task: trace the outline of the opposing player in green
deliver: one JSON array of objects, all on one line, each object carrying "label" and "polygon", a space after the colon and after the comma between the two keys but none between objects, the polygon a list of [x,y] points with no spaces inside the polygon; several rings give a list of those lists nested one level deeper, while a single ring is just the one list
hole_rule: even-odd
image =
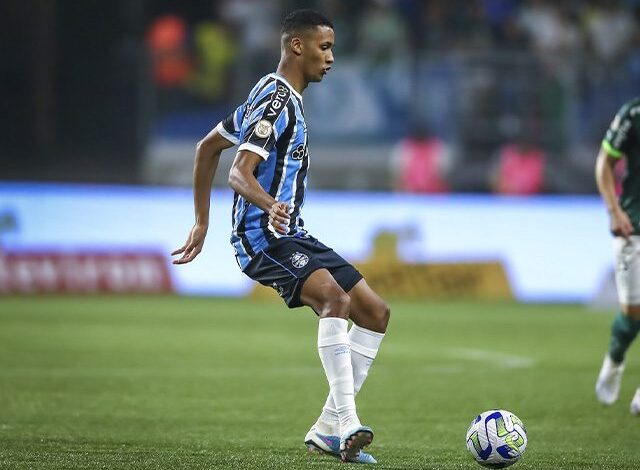
[{"label": "opposing player in green", "polygon": [[[611,405],[618,399],[621,381],[625,365],[625,354],[640,330],[640,97],[636,97],[622,106],[607,131],[597,158],[596,171],[596,179],[599,191],[606,205],[610,222],[610,229],[614,237],[615,265],[616,283],[621,311],[617,315],[612,325],[609,351],[606,355],[596,383],[596,394],[599,401],[606,405]],[[620,196],[616,195],[614,175],[614,169],[622,159],[626,159],[626,169]],[[634,415],[640,415],[640,388],[638,388],[631,402],[630,409]]]}]

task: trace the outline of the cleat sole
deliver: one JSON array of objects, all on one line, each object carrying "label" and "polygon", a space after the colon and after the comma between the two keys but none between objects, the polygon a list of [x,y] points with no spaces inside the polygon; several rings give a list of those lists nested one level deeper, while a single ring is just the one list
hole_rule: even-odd
[{"label": "cleat sole", "polygon": [[341,460],[344,462],[353,462],[358,456],[359,451],[373,442],[373,432],[361,430],[356,432],[345,439],[345,449],[341,453]]}]

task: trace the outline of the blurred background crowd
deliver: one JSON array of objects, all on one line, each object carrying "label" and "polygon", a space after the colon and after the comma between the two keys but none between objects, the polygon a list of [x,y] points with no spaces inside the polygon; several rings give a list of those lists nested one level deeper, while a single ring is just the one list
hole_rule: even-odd
[{"label": "blurred background crowd", "polygon": [[[311,85],[304,95],[313,164],[310,183],[313,188],[425,192],[494,192],[515,194],[595,192],[592,169],[601,138],[619,106],[640,91],[640,0],[186,0],[115,0],[110,2],[58,0],[9,1],[0,6],[3,36],[2,73],[1,179],[105,182],[189,185],[194,143],[241,102],[259,76],[275,70],[279,55],[279,26],[285,13],[296,8],[316,8],[334,21],[336,33],[335,65],[321,85]],[[224,186],[232,154],[225,157],[215,184]]]}]

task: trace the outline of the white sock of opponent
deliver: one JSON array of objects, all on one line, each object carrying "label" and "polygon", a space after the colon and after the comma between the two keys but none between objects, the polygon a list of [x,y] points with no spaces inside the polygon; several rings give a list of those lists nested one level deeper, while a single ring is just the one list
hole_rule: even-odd
[{"label": "white sock of opponent", "polygon": [[318,351],[330,388],[330,394],[333,398],[335,412],[341,429],[347,430],[361,425],[356,413],[354,389],[354,379],[349,338],[347,331],[348,321],[340,318],[330,317],[320,319],[318,333]]},{"label": "white sock of opponent", "polygon": [[[384,333],[375,332],[358,326],[354,324],[349,332],[349,339],[351,347],[351,358],[354,382],[354,394],[358,393],[367,377],[370,368],[376,356],[382,341],[384,337]],[[339,420],[332,394],[330,392],[316,425],[319,432],[330,435],[336,435],[339,431]]]}]

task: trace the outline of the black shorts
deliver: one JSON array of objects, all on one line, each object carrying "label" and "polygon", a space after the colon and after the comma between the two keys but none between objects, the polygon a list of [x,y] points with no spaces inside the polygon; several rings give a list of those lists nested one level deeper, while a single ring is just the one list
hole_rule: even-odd
[{"label": "black shorts", "polygon": [[363,277],[358,270],[331,249],[311,236],[304,238],[284,237],[278,239],[263,250],[257,253],[244,270],[244,273],[254,280],[266,286],[274,288],[290,308],[299,307],[303,305],[300,300],[300,292],[305,281],[315,270],[326,268],[345,292],[349,292]]}]

